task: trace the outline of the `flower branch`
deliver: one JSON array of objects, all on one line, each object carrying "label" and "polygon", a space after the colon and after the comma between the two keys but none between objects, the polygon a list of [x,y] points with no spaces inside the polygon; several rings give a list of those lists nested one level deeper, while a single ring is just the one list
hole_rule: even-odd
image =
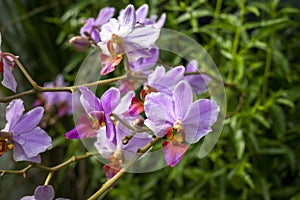
[{"label": "flower branch", "polygon": [[24,178],[26,175],[27,171],[34,167],[34,168],[38,168],[42,170],[47,171],[52,173],[57,171],[62,168],[74,162],[88,158],[96,154],[88,152],[86,154],[79,156],[73,156],[69,159],[55,166],[51,167],[45,166],[40,164],[34,163],[29,164],[28,166],[23,169],[19,170],[6,170],[0,169],[1,176],[3,176],[5,174],[22,174]]}]

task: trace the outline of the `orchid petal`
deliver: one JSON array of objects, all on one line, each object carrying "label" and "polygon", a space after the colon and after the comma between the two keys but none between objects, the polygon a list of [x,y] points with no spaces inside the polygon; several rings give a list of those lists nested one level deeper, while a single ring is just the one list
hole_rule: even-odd
[{"label": "orchid petal", "polygon": [[39,186],[35,189],[34,194],[34,198],[37,200],[53,200],[54,198],[54,190],[52,186],[50,185],[42,185],[44,186]]},{"label": "orchid petal", "polygon": [[15,131],[12,137],[14,145],[15,143],[19,144],[22,148],[24,152],[29,158],[37,156],[40,153],[46,151],[46,150],[50,145],[51,147],[51,137],[43,130],[39,127],[37,127],[32,130],[28,132],[19,133]]},{"label": "orchid petal", "polygon": [[113,143],[114,144],[116,144],[116,129],[114,124],[112,120],[111,120],[109,115],[106,115],[106,136],[108,140],[109,141]]},{"label": "orchid petal", "polygon": [[8,127],[5,128],[6,131],[10,131],[18,122],[21,118],[25,109],[23,103],[24,102],[20,99],[17,99],[10,102],[6,109],[6,118]]},{"label": "orchid petal", "polygon": [[131,105],[131,101],[134,95],[135,95],[134,91],[130,91],[127,93],[121,98],[120,102],[114,110],[114,113],[118,114],[122,114],[127,111],[130,105]]},{"label": "orchid petal", "polygon": [[149,8],[147,4],[143,4],[143,5],[139,7],[136,11],[136,21],[139,23],[144,23],[144,21],[148,13]]},{"label": "orchid petal", "polygon": [[101,97],[101,104],[103,109],[105,113],[110,115],[112,112],[116,107],[120,101],[120,91],[116,88],[112,87],[104,93]]},{"label": "orchid petal", "polygon": [[172,100],[170,96],[164,93],[160,92],[153,92],[146,95],[144,106],[145,113],[148,119],[152,121],[159,121],[163,123],[166,122],[171,122],[171,123],[175,121],[175,115],[173,109],[173,104]]},{"label": "orchid petal", "polygon": [[176,119],[181,119],[181,121],[187,112],[190,105],[192,104],[193,100],[193,95],[192,90],[189,84],[185,81],[181,81],[176,85],[173,93],[173,97],[174,107]]},{"label": "orchid petal", "polygon": [[5,60],[7,59],[3,59],[3,65],[4,63],[3,69],[4,67],[3,78],[2,85],[14,92],[16,92],[17,83],[12,73],[11,68],[13,68],[13,66],[9,66],[11,65]]},{"label": "orchid petal", "polygon": [[169,166],[173,167],[177,165],[182,158],[185,153],[189,147],[190,146],[185,144],[179,143],[175,141],[169,142],[165,141],[162,143],[165,160]]},{"label": "orchid petal", "polygon": [[95,22],[98,26],[104,24],[109,21],[109,19],[113,17],[115,10],[115,8],[111,7],[108,7],[104,8],[100,10],[98,15],[95,21]]},{"label": "orchid petal", "polygon": [[191,144],[194,143],[198,142],[201,138],[207,134],[212,131],[211,126],[216,122],[220,109],[219,107],[214,101],[206,99],[201,99],[194,102],[189,109],[189,110],[184,120],[186,134],[185,141]]},{"label": "orchid petal", "polygon": [[22,146],[17,143],[15,145],[14,143],[13,154],[13,159],[18,162],[19,161],[26,161],[38,163],[41,163],[41,159],[40,155],[39,155],[32,157],[28,157],[25,153],[22,147]]},{"label": "orchid petal", "polygon": [[105,75],[115,70],[115,67],[118,66],[122,59],[122,57],[118,57],[116,58],[109,56],[105,54],[100,54],[102,69],[100,73],[101,75]]},{"label": "orchid petal", "polygon": [[97,140],[94,144],[94,145],[99,153],[103,158],[109,159],[113,154],[117,147],[116,144],[112,143],[113,142],[108,141],[105,132],[106,134],[106,128],[104,127],[100,129],[97,135]]},{"label": "orchid petal", "polygon": [[136,18],[135,9],[133,5],[128,5],[123,12],[120,13],[119,19],[120,27],[120,31],[127,33],[131,32],[134,28],[136,23]]},{"label": "orchid petal", "polygon": [[41,120],[43,116],[44,108],[42,107],[37,107],[24,114],[23,116],[15,126],[12,130],[14,132],[26,132],[30,131],[36,127],[39,123]]},{"label": "orchid petal", "polygon": [[79,89],[81,93],[80,100],[81,103],[86,112],[88,113],[92,111],[99,110],[97,111],[102,110],[101,102],[100,101],[95,95],[95,94],[86,87],[82,86],[81,85]]},{"label": "orchid petal", "polygon": [[160,30],[161,29],[156,29],[150,26],[143,26],[141,27],[137,27],[129,34],[124,38],[124,42],[129,43],[133,43],[137,44],[142,48],[148,48],[155,43],[158,38],[159,38]]}]

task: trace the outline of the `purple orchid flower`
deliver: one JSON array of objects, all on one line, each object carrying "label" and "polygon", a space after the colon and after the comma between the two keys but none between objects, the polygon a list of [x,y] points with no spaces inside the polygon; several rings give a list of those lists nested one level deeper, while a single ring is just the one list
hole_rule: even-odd
[{"label": "purple orchid flower", "polygon": [[3,73],[3,78],[2,85],[14,92],[16,92],[17,83],[12,73],[13,70],[15,65],[14,60],[13,58],[7,55],[4,55],[1,49],[2,40],[1,33],[0,34],[0,72]]},{"label": "purple orchid flower", "polygon": [[[35,189],[34,194],[33,196],[25,196],[20,199],[23,200],[53,200],[55,195],[53,187],[50,185],[41,185],[43,186],[39,186]],[[70,199],[62,198],[56,198],[56,200],[68,200]]]},{"label": "purple orchid flower", "polygon": [[[200,94],[206,91],[207,91],[207,85],[212,79],[208,75],[202,74],[197,74],[199,75],[194,74],[192,75],[187,75],[185,76],[185,80],[191,85],[193,89],[196,94]],[[184,72],[197,72],[198,70],[198,62],[195,60],[191,60],[186,67],[186,71]]]},{"label": "purple orchid flower", "polygon": [[[99,132],[97,136],[97,140],[94,144],[97,150],[102,157],[111,161],[103,167],[106,173],[108,179],[112,178],[121,168],[121,165],[126,162],[131,160],[135,156],[137,155],[137,150],[143,147],[151,141],[152,139],[150,135],[146,133],[140,132],[142,133],[137,133],[131,138],[127,144],[123,144],[124,137],[130,135],[131,131],[121,123],[119,121],[116,126],[116,143],[113,143],[108,140],[104,133],[105,132],[105,128],[99,130]],[[134,118],[123,118],[121,115],[120,117],[129,124],[134,124]]]},{"label": "purple orchid flower", "polygon": [[109,21],[110,18],[114,15],[115,9],[111,7],[107,7],[100,10],[97,18],[96,19],[92,18],[89,18],[86,22],[84,26],[80,29],[80,32],[81,36],[86,38],[89,36],[92,38],[95,43],[97,43],[101,41],[100,34],[101,26]]},{"label": "purple orchid flower", "polygon": [[5,127],[2,131],[11,134],[10,137],[11,142],[13,145],[13,157],[15,161],[27,161],[39,163],[41,162],[41,158],[39,154],[45,151],[51,144],[51,139],[46,132],[37,126],[41,119],[43,115],[44,109],[41,107],[37,107],[28,112],[23,114],[24,110],[23,101],[20,99],[16,99],[11,102],[6,109],[6,117],[7,123]]},{"label": "purple orchid flower", "polygon": [[[42,97],[45,102],[45,109],[50,111],[54,109],[56,106],[58,109],[58,113],[60,117],[62,117],[66,115],[70,115],[73,114],[72,103],[72,94],[68,92],[44,92],[42,96]],[[45,87],[64,87],[68,85],[68,84],[64,82],[64,80],[63,75],[59,74],[54,82],[45,83],[44,86]],[[38,103],[34,104],[37,105],[37,104]]]},{"label": "purple orchid flower", "polygon": [[120,13],[118,20],[114,18],[110,19],[110,20],[107,24],[103,25],[100,33],[101,41],[99,45],[102,50],[101,58],[102,62],[102,67],[101,75],[104,75],[114,71],[115,67],[119,64],[122,59],[125,53],[129,62],[133,62],[142,57],[151,57],[151,53],[149,53],[148,48],[152,46],[159,37],[160,29],[154,28],[150,26],[136,26],[136,14],[133,5],[128,5],[124,11]]},{"label": "purple orchid flower", "polygon": [[75,139],[89,137],[95,137],[100,129],[104,126],[106,126],[106,136],[108,140],[114,143],[116,139],[115,136],[115,126],[113,122],[110,118],[110,116],[118,104],[120,100],[120,94],[119,90],[115,88],[111,88],[102,95],[100,99],[96,97],[94,93],[87,88],[82,85],[79,90],[81,91],[80,101],[86,113],[82,114],[75,128],[66,133],[65,137],[69,139]]},{"label": "purple orchid flower", "polygon": [[200,99],[194,102],[193,101],[193,94],[191,86],[184,80],[178,83],[174,89],[172,95],[169,95],[163,92],[151,93],[146,96],[145,104],[144,105],[147,118],[144,123],[149,128],[153,131],[156,136],[161,137],[167,135],[168,140],[163,142],[163,149],[166,162],[170,166],[175,166],[182,158],[189,146],[183,142],[190,144],[198,142],[202,137],[212,131],[211,127],[216,121],[220,110],[218,105],[214,101],[206,99]]}]

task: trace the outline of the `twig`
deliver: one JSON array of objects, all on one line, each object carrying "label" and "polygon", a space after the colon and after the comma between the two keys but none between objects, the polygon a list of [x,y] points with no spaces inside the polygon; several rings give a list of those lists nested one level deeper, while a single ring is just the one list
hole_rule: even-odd
[{"label": "twig", "polygon": [[87,152],[85,155],[77,156],[79,157],[73,156],[71,158],[64,162],[53,167],[48,167],[40,164],[34,163],[32,163],[23,169],[19,170],[6,170],[0,169],[1,176],[3,176],[5,174],[23,174],[24,177],[26,177],[26,174],[28,170],[34,167],[34,168],[38,168],[45,171],[48,171],[49,173],[47,178],[49,181],[45,180],[47,181],[45,183],[49,182],[52,176],[53,175],[49,175],[51,173],[53,173],[58,170],[76,161],[82,160],[90,157],[96,154],[94,153]]},{"label": "twig", "polygon": [[0,177],[1,177],[5,174],[22,174],[25,179],[26,175],[26,174],[28,170],[32,168],[32,165],[28,165],[28,166],[20,170],[1,170],[0,168],[0,174],[1,172]]}]

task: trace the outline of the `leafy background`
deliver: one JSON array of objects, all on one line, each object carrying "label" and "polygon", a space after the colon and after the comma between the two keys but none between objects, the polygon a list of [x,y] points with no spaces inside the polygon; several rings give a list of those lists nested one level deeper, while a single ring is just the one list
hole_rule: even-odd
[{"label": "leafy background", "polygon": [[[126,174],[113,189],[106,194],[105,199],[182,199],[186,200],[201,199],[300,199],[300,117],[299,113],[300,103],[300,56],[300,28],[299,1],[295,0],[211,0],[182,1],[170,0],[135,1],[75,0],[46,0],[42,1],[28,0],[0,0],[0,30],[3,36],[2,49],[19,55],[22,62],[37,81],[41,83],[53,80],[58,73],[62,73],[68,82],[74,81],[76,71],[87,54],[77,52],[67,43],[71,37],[78,34],[84,18],[96,17],[99,10],[106,6],[112,6],[119,10],[131,3],[137,6],[148,3],[152,14],[167,13],[167,21],[165,27],[181,32],[198,41],[208,52],[218,67],[226,86],[228,114],[221,136],[217,144],[207,157],[200,159],[196,157],[196,144],[192,147],[178,166],[144,174]],[[85,199],[99,188],[105,179],[101,164],[93,158],[72,164],[56,173],[51,182],[55,189],[57,197],[68,197],[72,199]],[[85,149],[80,142],[65,140],[62,135],[74,125],[71,117],[58,120],[54,127],[48,127],[47,130],[54,139],[54,144],[51,150],[43,154],[43,163],[49,166],[57,164],[74,155],[82,155]],[[0,199],[17,199],[25,195],[31,195],[36,186],[43,184],[47,174],[40,170],[36,169],[30,171],[25,179],[19,175],[5,175],[0,178]],[[20,169],[28,164],[11,162],[11,155],[8,153],[0,158],[0,168]],[[30,88],[19,71],[15,70],[19,85],[19,91]],[[5,105],[1,105],[1,127],[5,124],[4,115]],[[29,108],[36,97],[31,95],[25,99]],[[7,95],[11,93],[1,87],[1,95]]]}]

